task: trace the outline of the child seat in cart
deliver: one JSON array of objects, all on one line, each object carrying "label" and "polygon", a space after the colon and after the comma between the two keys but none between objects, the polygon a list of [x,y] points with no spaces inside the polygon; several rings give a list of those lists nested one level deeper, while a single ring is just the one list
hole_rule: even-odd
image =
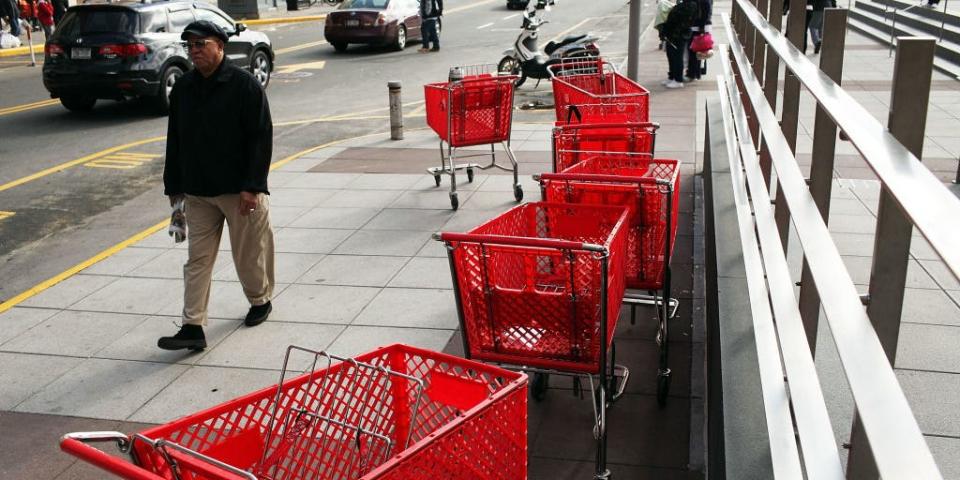
[{"label": "child seat in cart", "polygon": [[535,373],[538,379],[533,396],[541,399],[548,373],[574,376],[577,387],[582,376],[590,382],[595,418],[594,434],[598,441],[597,475],[599,479],[606,470],[606,408],[623,392],[629,373],[626,368],[615,365],[613,340],[624,290],[627,231],[627,211],[624,207],[549,203],[537,202],[518,206],[466,233],[439,233],[435,238],[446,243],[454,285],[465,353],[468,358],[497,363]]},{"label": "child seat in cart", "polygon": [[592,124],[576,123],[555,126],[552,131],[552,141],[553,149],[552,160],[554,173],[560,173],[584,159],[607,153],[638,153],[654,155],[655,151],[656,132],[660,128],[658,123],[600,123]]},{"label": "child seat in cart", "polygon": [[[513,172],[513,191],[516,202],[522,201],[523,193],[518,180],[517,160],[510,146],[515,75],[500,75],[492,65],[475,65],[450,68],[449,82],[424,85],[427,123],[440,136],[440,167],[427,168],[427,172],[434,177],[436,185],[440,185],[442,173],[450,176],[450,198],[452,209],[458,209],[459,202],[456,190],[456,170],[465,170],[469,182],[473,181],[474,171],[492,168]],[[479,153],[457,156],[457,148],[489,144],[490,153]],[[476,163],[456,164],[456,158],[467,158],[488,155],[491,159],[490,163],[482,166]],[[497,163],[494,145],[500,143],[510,162],[509,168]]]},{"label": "child seat in cart", "polygon": [[[131,436],[116,432],[94,432],[66,434],[60,443],[63,450],[123,478],[143,480],[312,479],[351,480],[434,478],[471,480],[478,479],[526,479],[526,377],[522,374],[444,354],[394,344],[354,358],[345,358],[292,346],[288,348],[279,384]],[[131,463],[90,446],[91,442],[114,441],[133,458]],[[286,380],[289,365],[307,365],[307,373]]]},{"label": "child seat in cart", "polygon": [[669,389],[671,371],[668,365],[668,319],[674,315],[671,306],[676,305],[676,300],[670,300],[670,265],[677,225],[677,205],[679,198],[679,164],[677,160],[653,159],[647,154],[611,153],[594,156],[567,169],[562,173],[547,173],[538,176],[544,201],[604,205],[623,205],[628,211],[628,219],[625,279],[627,288],[651,291],[651,295],[626,292],[623,301],[631,305],[631,321],[636,322],[636,304],[654,304],[658,318],[657,342],[659,347],[659,365],[657,375],[657,398],[660,405],[665,405]]},{"label": "child seat in cart", "polygon": [[571,115],[578,115],[582,123],[606,123],[649,122],[649,91],[637,83],[620,74],[610,62],[598,59],[581,59],[561,62],[547,67],[552,77],[556,117],[558,123],[571,121]]}]

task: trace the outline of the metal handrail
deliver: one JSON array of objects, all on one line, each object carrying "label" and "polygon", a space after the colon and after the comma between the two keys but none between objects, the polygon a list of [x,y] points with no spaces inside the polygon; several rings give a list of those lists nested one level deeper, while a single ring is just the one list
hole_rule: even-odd
[{"label": "metal handrail", "polygon": [[[922,3],[916,4],[903,9],[894,9],[892,17],[892,24],[890,34],[888,57],[892,57],[892,55],[894,48],[894,39],[896,31],[897,13],[901,12],[905,13],[915,8],[922,6]],[[941,31],[941,37],[942,35],[942,29]]]},{"label": "metal handrail", "polygon": [[[750,98],[751,109],[776,171],[778,189],[786,200],[799,240],[805,252],[817,252],[807,258],[847,379],[872,448],[877,467],[884,478],[942,478],[895,376],[877,334],[860,302],[860,298],[799,168],[794,154],[766,98],[746,53],[737,41],[731,49],[739,71],[743,94]],[[958,276],[960,256],[950,245],[960,232],[960,219],[955,219],[960,203],[927,168],[882,125],[765,20],[758,10],[745,0],[737,0],[741,20],[745,19],[802,85],[812,94],[819,106],[848,137],[910,220],[928,240],[954,275]],[[729,17],[724,14],[724,24],[733,33]]]},{"label": "metal handrail", "polygon": [[[894,47],[894,43],[897,15],[899,13],[904,13],[915,8],[923,6],[923,2],[922,2],[902,9],[892,8],[892,22],[889,46],[889,54],[891,57]],[[943,35],[945,28],[945,22],[947,14],[947,8],[949,0],[943,0],[943,8],[941,20],[941,24],[938,35],[938,43],[942,43]],[[885,3],[884,6],[884,20],[886,20],[886,15],[888,11],[889,4]]]},{"label": "metal handrail", "polygon": [[955,277],[960,279],[960,249],[956,248],[956,239],[960,237],[960,200],[944,186],[940,180],[905,147],[868,111],[812,62],[781,33],[772,27],[750,3],[744,0],[736,0],[745,16],[783,63],[788,71],[792,72],[858,151],[883,185],[888,189],[901,208]]}]

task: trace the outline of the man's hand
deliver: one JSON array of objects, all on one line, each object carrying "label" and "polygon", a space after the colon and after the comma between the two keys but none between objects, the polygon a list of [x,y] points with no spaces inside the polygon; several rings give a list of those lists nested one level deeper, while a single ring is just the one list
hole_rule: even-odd
[{"label": "man's hand", "polygon": [[179,201],[184,199],[185,195],[183,194],[174,194],[176,195],[172,195],[168,196],[170,204],[171,208],[172,207]]},{"label": "man's hand", "polygon": [[254,212],[258,207],[258,198],[256,193],[242,191],[244,192],[240,192],[239,213],[242,216],[246,216]]}]

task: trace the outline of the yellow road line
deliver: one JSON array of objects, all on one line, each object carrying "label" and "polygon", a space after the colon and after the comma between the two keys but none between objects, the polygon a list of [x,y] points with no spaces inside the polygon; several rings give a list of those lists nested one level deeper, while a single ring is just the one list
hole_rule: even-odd
[{"label": "yellow road line", "polygon": [[[164,220],[112,246],[60,273],[40,283],[0,304],[0,314],[64,280],[97,263],[163,229],[168,225],[169,220]],[[271,164],[270,169],[272,171],[314,151],[343,142],[367,137],[375,135],[382,135],[386,132],[378,132],[370,134],[333,141],[301,151]]]},{"label": "yellow road line", "polygon": [[304,49],[325,44],[327,43],[326,40],[321,40],[319,41],[311,42],[307,43],[284,48],[278,49],[274,51],[275,55],[280,55],[295,51]]},{"label": "yellow road line", "polygon": [[11,217],[15,215],[16,214],[15,212],[7,211],[0,211],[0,221]]},{"label": "yellow road line", "polygon": [[0,192],[29,182],[48,175],[59,172],[66,169],[112,153],[136,146],[152,143],[164,140],[166,136],[159,136],[133,142],[119,146],[110,148],[78,159],[63,163],[22,178],[0,185]]},{"label": "yellow road line", "polygon": [[0,109],[0,115],[5,115],[48,106],[58,104],[60,100],[52,99],[41,101],[4,108]]},{"label": "yellow road line", "polygon": [[0,304],[0,313],[4,312],[27,299],[47,289],[85,269],[127,247],[142,240],[167,226],[169,220],[164,220],[107,249],[84,261],[46,280]]},{"label": "yellow road line", "polygon": [[307,22],[320,21],[324,21],[327,15],[315,15],[311,16],[287,17],[266,18],[260,19],[240,20],[238,21],[247,25],[255,25],[278,24]]}]

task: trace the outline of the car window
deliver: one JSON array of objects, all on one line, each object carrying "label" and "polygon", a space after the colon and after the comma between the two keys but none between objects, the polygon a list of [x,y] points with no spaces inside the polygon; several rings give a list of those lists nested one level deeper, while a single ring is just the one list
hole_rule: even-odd
[{"label": "car window", "polygon": [[83,34],[100,33],[125,33],[134,34],[138,32],[137,14],[133,11],[125,9],[78,9],[68,13],[61,22],[57,30],[61,36],[73,38]]},{"label": "car window", "polygon": [[198,20],[208,20],[221,27],[226,33],[232,33],[235,29],[234,24],[216,12],[202,8],[196,8],[194,12]]},{"label": "car window", "polygon": [[155,10],[146,10],[141,13],[141,17],[142,33],[158,33],[167,31],[167,13],[165,9],[159,9]]},{"label": "car window", "polygon": [[181,33],[187,25],[188,25],[195,20],[190,8],[173,11],[172,9],[169,13],[170,26],[173,33]]},{"label": "car window", "polygon": [[340,5],[339,9],[354,9],[359,8],[383,10],[387,7],[389,0],[344,0]]}]

